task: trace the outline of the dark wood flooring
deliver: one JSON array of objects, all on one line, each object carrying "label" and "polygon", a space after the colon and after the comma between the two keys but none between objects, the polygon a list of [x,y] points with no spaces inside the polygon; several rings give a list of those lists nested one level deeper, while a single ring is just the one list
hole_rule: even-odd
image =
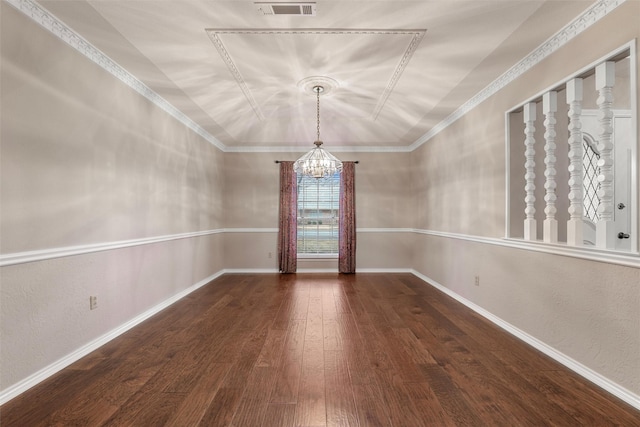
[{"label": "dark wood flooring", "polygon": [[1,407],[0,422],[3,426],[264,426],[640,426],[640,412],[602,390],[488,322],[480,316],[410,274],[304,275],[224,275]]}]

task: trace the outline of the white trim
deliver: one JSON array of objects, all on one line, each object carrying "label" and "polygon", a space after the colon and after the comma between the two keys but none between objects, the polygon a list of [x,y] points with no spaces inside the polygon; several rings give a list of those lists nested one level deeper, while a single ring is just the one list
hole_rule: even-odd
[{"label": "white trim", "polygon": [[[8,266],[80,255],[104,251],[158,243],[175,240],[198,237],[215,234],[232,233],[277,233],[279,228],[222,228],[202,231],[127,240],[74,246],[53,248],[47,249],[12,253],[0,255],[0,267]],[[374,233],[412,232],[412,229],[388,228],[364,228],[356,230],[357,232]]]},{"label": "white trim", "polygon": [[511,132],[510,121],[510,113],[506,111],[504,115],[505,125],[505,181],[506,193],[505,201],[506,199],[505,210],[505,238],[509,236],[510,232],[511,222],[510,208],[511,204],[511,196],[510,192],[511,186],[510,155],[510,136]]},{"label": "white trim", "polygon": [[[414,229],[410,228],[358,228],[355,230],[359,233],[411,233],[415,231]],[[226,233],[274,233],[278,232],[278,228],[225,228],[221,229]]]},{"label": "white trim", "polygon": [[[571,247],[561,244],[549,244],[541,242],[525,242],[520,239],[487,237],[431,230],[404,228],[358,228],[357,233],[414,233],[476,242],[532,251],[541,252],[639,268],[640,264],[640,253],[624,253],[585,247]],[[158,243],[174,240],[226,233],[278,233],[278,228],[225,228],[211,230],[113,242],[83,245],[15,253],[0,255],[0,267],[86,254],[97,252]]]},{"label": "white trim", "polygon": [[224,274],[278,274],[279,270],[276,268],[241,268],[237,269],[223,269]]},{"label": "white trim", "polygon": [[63,247],[23,252],[0,255],[0,267],[53,259],[70,256],[80,255],[103,251],[112,250],[137,246],[157,243],[180,239],[191,238],[221,233],[226,230],[223,229],[210,230],[177,234],[112,242]]},{"label": "white trim", "polygon": [[634,393],[596,372],[529,334],[521,330],[472,302],[461,296],[450,289],[416,270],[410,272],[425,282],[446,294],[482,316],[507,332],[528,344],[600,387],[638,409],[640,409],[640,396]]},{"label": "white trim", "polygon": [[[222,271],[226,274],[289,274],[287,273],[281,273],[276,269],[263,269],[241,268],[239,269],[226,269]],[[415,271],[410,268],[357,268],[356,273],[412,273]],[[313,273],[334,273],[338,274],[338,270],[335,268],[325,268],[323,269],[298,269],[296,273],[302,274]]]},{"label": "white trim", "polygon": [[149,100],[223,152],[226,151],[226,146],[202,127],[166,100],[89,42],[70,28],[62,21],[38,4],[30,0],[5,0],[11,5],[40,25],[106,71]]},{"label": "white trim", "polygon": [[414,232],[414,229],[408,228],[357,228],[356,231],[360,233],[410,233]]},{"label": "white trim", "polygon": [[0,392],[0,406],[46,379],[85,356],[154,315],[178,301],[199,288],[220,277],[226,270],[221,270],[189,287],[114,329],[88,343],[55,362],[13,385]]},{"label": "white trim", "polygon": [[363,269],[356,268],[356,273],[412,273],[414,269],[408,268],[361,268]]},{"label": "white trim", "polygon": [[223,232],[228,233],[276,233],[278,232],[278,228],[225,228],[224,227]]},{"label": "white trim", "polygon": [[[308,151],[313,148],[307,143],[302,143],[305,145],[287,146],[227,146],[225,152],[242,153],[303,153]],[[411,152],[408,146],[331,146],[327,148],[330,152],[359,153],[375,153],[398,152]]]},{"label": "white trim", "polygon": [[[571,74],[538,92],[534,95],[510,108],[505,113],[505,181],[506,185],[505,228],[505,238],[509,238],[511,217],[510,212],[510,189],[511,175],[509,151],[510,143],[509,115],[517,111],[530,102],[540,101],[543,95],[547,92],[564,88],[569,80],[580,76],[602,63],[618,56],[625,52],[629,51],[630,73],[630,83],[631,103],[630,109],[616,109],[612,110],[617,117],[631,117],[631,129],[633,141],[631,159],[632,157],[630,179],[631,184],[630,195],[631,216],[630,221],[631,247],[634,252],[638,251],[638,171],[638,158],[637,147],[638,143],[637,108],[637,61],[636,38],[611,51]],[[581,115],[598,115],[598,109],[583,109]]]},{"label": "white trim", "polygon": [[564,256],[636,268],[640,268],[640,254],[636,253],[624,253],[586,247],[571,247],[561,244],[553,244],[535,241],[524,241],[519,239],[507,238],[495,238],[429,230],[423,230],[415,229],[414,233],[476,242],[477,243],[488,244],[518,249]]},{"label": "white trim", "polygon": [[[227,146],[119,65],[45,9],[31,0],[5,0],[10,4],[82,54],[141,94],[218,148],[224,152],[307,152],[311,147],[295,147]],[[627,0],[599,0],[533,51],[435,126],[428,132],[408,146],[400,147],[389,146],[377,147],[333,147],[330,151],[339,152],[412,152],[504,87],[605,16]]]},{"label": "white trim", "polygon": [[[617,56],[628,50],[630,53],[630,63],[633,64],[635,57],[635,40],[631,40],[617,48],[610,51],[608,53],[593,61],[589,64],[570,74],[541,90],[532,96],[508,109],[506,113],[511,113],[516,111],[526,104],[530,102],[541,100],[544,93],[555,90],[560,90],[566,87],[568,81],[583,75],[587,72],[594,69],[599,64]],[[632,110],[623,110],[627,112]],[[597,109],[590,111],[598,111]],[[622,110],[614,110],[617,111],[624,111]]]},{"label": "white trim", "polygon": [[466,102],[446,118],[409,146],[410,151],[415,150],[484,101],[512,82],[541,61],[559,49],[571,40],[603,18],[626,0],[598,0],[577,17],[520,61]]},{"label": "white trim", "polygon": [[637,84],[638,80],[637,59],[637,44],[635,38],[630,44],[630,75],[632,76],[630,84],[631,102],[631,123],[632,133],[635,143],[633,146],[631,166],[631,206],[633,206],[631,218],[631,233],[632,237],[631,248],[639,251],[640,240],[638,236],[639,231],[638,227],[639,219],[638,189],[638,143],[640,135],[638,133],[638,88]]}]

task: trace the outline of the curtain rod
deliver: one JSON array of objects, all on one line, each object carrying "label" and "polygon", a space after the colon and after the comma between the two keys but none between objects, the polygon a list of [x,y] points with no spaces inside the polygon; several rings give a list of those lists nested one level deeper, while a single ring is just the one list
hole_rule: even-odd
[{"label": "curtain rod", "polygon": [[[284,161],[277,160],[273,161],[277,164],[281,163]],[[359,164],[359,161],[352,161],[354,162],[352,163]]]}]

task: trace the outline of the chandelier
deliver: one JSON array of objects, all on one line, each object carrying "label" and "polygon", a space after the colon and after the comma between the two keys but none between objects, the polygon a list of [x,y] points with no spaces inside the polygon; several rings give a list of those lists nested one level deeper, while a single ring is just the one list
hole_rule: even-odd
[{"label": "chandelier", "polygon": [[323,143],[320,139],[320,95],[324,90],[324,86],[315,85],[312,90],[317,94],[317,139],[314,143],[315,147],[310,151],[298,159],[294,164],[293,168],[296,173],[316,178],[323,178],[331,176],[342,171],[343,166],[341,161],[321,147]]}]

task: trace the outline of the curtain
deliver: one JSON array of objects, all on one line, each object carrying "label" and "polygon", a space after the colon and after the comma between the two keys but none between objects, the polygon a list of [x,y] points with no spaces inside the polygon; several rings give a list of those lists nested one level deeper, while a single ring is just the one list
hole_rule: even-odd
[{"label": "curtain", "polygon": [[356,273],[356,226],[355,203],[355,162],[343,162],[343,170],[341,176],[339,208],[339,273]]},{"label": "curtain", "polygon": [[283,273],[295,273],[297,269],[297,186],[296,175],[293,169],[293,162],[289,161],[287,162],[280,162],[280,179],[279,212],[278,251],[279,271]]}]

